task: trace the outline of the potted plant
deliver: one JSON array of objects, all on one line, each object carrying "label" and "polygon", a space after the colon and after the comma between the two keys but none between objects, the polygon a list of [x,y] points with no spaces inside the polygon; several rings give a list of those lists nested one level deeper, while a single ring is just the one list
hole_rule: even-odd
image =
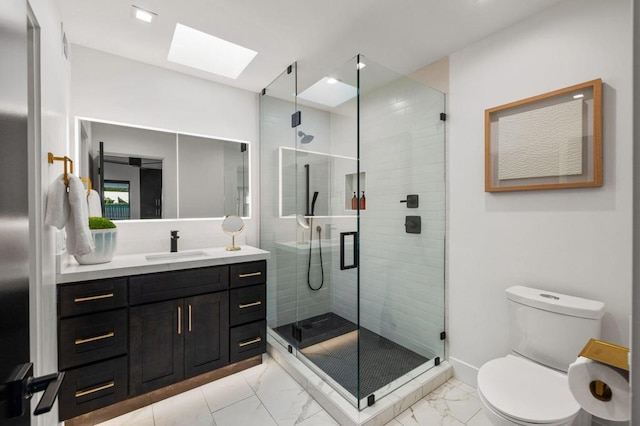
[{"label": "potted plant", "polygon": [[111,261],[115,253],[117,246],[117,227],[111,220],[101,217],[89,217],[89,228],[91,231],[95,247],[93,252],[83,255],[74,255],[75,259],[81,264],[92,264],[105,263]]}]

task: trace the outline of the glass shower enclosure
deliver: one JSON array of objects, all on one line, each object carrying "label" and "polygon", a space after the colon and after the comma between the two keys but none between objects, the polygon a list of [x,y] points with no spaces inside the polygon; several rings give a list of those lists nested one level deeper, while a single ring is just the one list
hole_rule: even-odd
[{"label": "glass shower enclosure", "polygon": [[444,94],[358,55],[336,70],[303,88],[296,63],[287,68],[260,96],[261,248],[271,251],[267,285],[269,343],[284,346],[360,410],[444,360],[444,340],[445,159]]}]

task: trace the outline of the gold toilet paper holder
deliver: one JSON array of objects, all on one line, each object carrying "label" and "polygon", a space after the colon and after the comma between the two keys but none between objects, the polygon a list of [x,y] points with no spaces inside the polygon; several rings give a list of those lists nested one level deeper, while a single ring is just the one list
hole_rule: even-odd
[{"label": "gold toilet paper holder", "polygon": [[628,357],[629,349],[627,348],[610,343],[594,339],[590,339],[579,355],[610,366],[627,371],[629,371]]},{"label": "gold toilet paper holder", "polygon": [[[594,339],[590,339],[579,355],[609,366],[617,368],[629,372],[628,356],[629,349],[624,347]],[[590,391],[593,397],[601,401],[606,402],[612,400],[612,390],[607,384],[599,380],[594,380],[589,385]]]}]

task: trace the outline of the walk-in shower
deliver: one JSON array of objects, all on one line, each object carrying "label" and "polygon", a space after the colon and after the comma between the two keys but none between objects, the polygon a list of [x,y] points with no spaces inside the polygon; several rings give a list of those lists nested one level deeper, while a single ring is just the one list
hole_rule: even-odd
[{"label": "walk-in shower", "polygon": [[[444,94],[359,56],[302,91],[296,63],[269,85],[260,97],[261,212],[261,247],[271,252],[267,286],[269,339],[274,345],[282,345],[324,379],[355,406],[362,409],[444,360],[445,129],[441,114],[444,110]],[[419,196],[419,206],[402,201],[410,194]]]}]

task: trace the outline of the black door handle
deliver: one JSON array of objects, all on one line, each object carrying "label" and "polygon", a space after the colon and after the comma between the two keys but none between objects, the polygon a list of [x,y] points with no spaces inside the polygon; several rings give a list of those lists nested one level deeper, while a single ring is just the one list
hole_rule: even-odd
[{"label": "black door handle", "polygon": [[10,394],[11,417],[17,417],[23,415],[29,406],[29,401],[34,393],[45,391],[34,412],[36,416],[50,411],[54,403],[65,375],[65,372],[58,372],[35,378],[33,376],[33,363],[26,363],[15,368],[7,384]]}]

